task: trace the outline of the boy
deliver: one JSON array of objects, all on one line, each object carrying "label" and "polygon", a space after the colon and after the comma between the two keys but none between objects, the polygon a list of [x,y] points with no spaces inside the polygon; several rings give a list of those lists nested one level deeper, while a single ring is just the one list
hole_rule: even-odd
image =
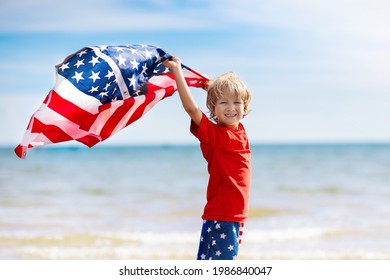
[{"label": "boy", "polygon": [[207,106],[210,111],[210,115],[213,121],[209,120],[200,109],[193,98],[183,76],[180,59],[175,57],[163,62],[165,66],[170,68],[174,75],[182,104],[191,119],[190,132],[199,139],[202,153],[208,164],[209,180],[207,190],[207,201],[202,217],[204,221],[202,229],[197,259],[218,259],[229,260],[237,257],[243,224],[248,215],[248,205],[251,174],[249,142],[244,128],[240,121],[249,113],[249,105],[251,98],[250,91],[238,77],[231,73],[227,73],[220,76],[204,88],[208,91],[207,100]]}]

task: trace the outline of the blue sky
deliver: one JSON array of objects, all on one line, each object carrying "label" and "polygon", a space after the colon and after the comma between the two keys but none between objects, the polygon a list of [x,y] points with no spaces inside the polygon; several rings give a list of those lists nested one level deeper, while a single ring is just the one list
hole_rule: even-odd
[{"label": "blue sky", "polygon": [[[243,121],[252,143],[341,142],[377,142],[390,141],[390,130],[388,124],[390,117],[390,17],[390,2],[381,0],[364,1],[358,0],[329,0],[325,1],[299,0],[250,1],[216,0],[209,1],[201,0],[182,1],[176,0],[127,0],[61,1],[40,0],[28,1],[0,0],[0,123],[0,145],[15,145],[19,143],[30,117],[40,105],[47,93],[54,85],[54,66],[70,54],[88,45],[148,44],[159,46],[174,55],[180,56],[183,63],[211,77],[227,71],[235,71],[251,89],[253,97],[251,112]],[[189,131],[189,119],[181,107],[178,96],[174,96],[161,102],[150,112],[137,122],[106,141],[107,144],[164,143],[197,143]],[[205,93],[200,90],[192,90],[196,99],[205,111]]]}]

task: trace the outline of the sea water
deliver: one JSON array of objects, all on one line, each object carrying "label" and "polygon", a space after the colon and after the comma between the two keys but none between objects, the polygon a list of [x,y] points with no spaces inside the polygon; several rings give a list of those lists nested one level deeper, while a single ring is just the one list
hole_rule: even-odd
[{"label": "sea water", "polygon": [[[78,146],[66,147],[50,147],[30,149],[27,160],[18,160],[11,147],[0,148],[0,259],[194,259],[197,251],[208,177],[206,165],[198,146],[142,146],[116,147],[98,146],[91,149]],[[390,259],[390,144],[328,144],[302,145],[252,145],[252,181],[249,218],[247,222],[238,259]]]}]

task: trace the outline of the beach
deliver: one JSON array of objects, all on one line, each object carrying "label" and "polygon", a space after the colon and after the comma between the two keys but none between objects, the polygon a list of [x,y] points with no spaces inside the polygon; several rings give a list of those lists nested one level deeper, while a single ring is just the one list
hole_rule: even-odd
[{"label": "beach", "polygon": [[[59,146],[31,149],[26,160],[20,160],[14,155],[12,146],[0,148],[0,259],[20,260],[41,259],[137,259],[141,260],[162,259],[195,259],[197,251],[208,176],[206,165],[198,146],[141,146],[111,147],[102,145],[90,149],[77,145],[71,147]],[[239,255],[241,260],[270,259],[390,259],[390,144],[289,144],[269,145],[252,145],[252,180],[249,218],[247,222]]]}]

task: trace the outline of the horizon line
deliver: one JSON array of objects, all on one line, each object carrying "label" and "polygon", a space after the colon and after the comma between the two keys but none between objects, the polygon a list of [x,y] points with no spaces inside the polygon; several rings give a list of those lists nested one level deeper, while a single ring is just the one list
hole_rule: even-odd
[{"label": "horizon line", "polygon": [[[101,143],[95,146],[91,147],[86,146],[81,143],[76,142],[74,143],[58,143],[50,145],[37,146],[33,148],[30,148],[30,150],[42,149],[50,148],[48,149],[65,148],[81,149],[112,148],[119,148],[142,147],[198,147],[200,143],[192,143],[186,142],[178,143],[151,143],[153,142],[147,143]],[[390,145],[390,140],[384,141],[360,141],[357,140],[353,141],[271,141],[263,142],[257,141],[249,143],[251,147],[256,146],[309,146],[338,145]],[[6,149],[10,148],[13,149],[19,144],[0,144],[0,149]]]}]

